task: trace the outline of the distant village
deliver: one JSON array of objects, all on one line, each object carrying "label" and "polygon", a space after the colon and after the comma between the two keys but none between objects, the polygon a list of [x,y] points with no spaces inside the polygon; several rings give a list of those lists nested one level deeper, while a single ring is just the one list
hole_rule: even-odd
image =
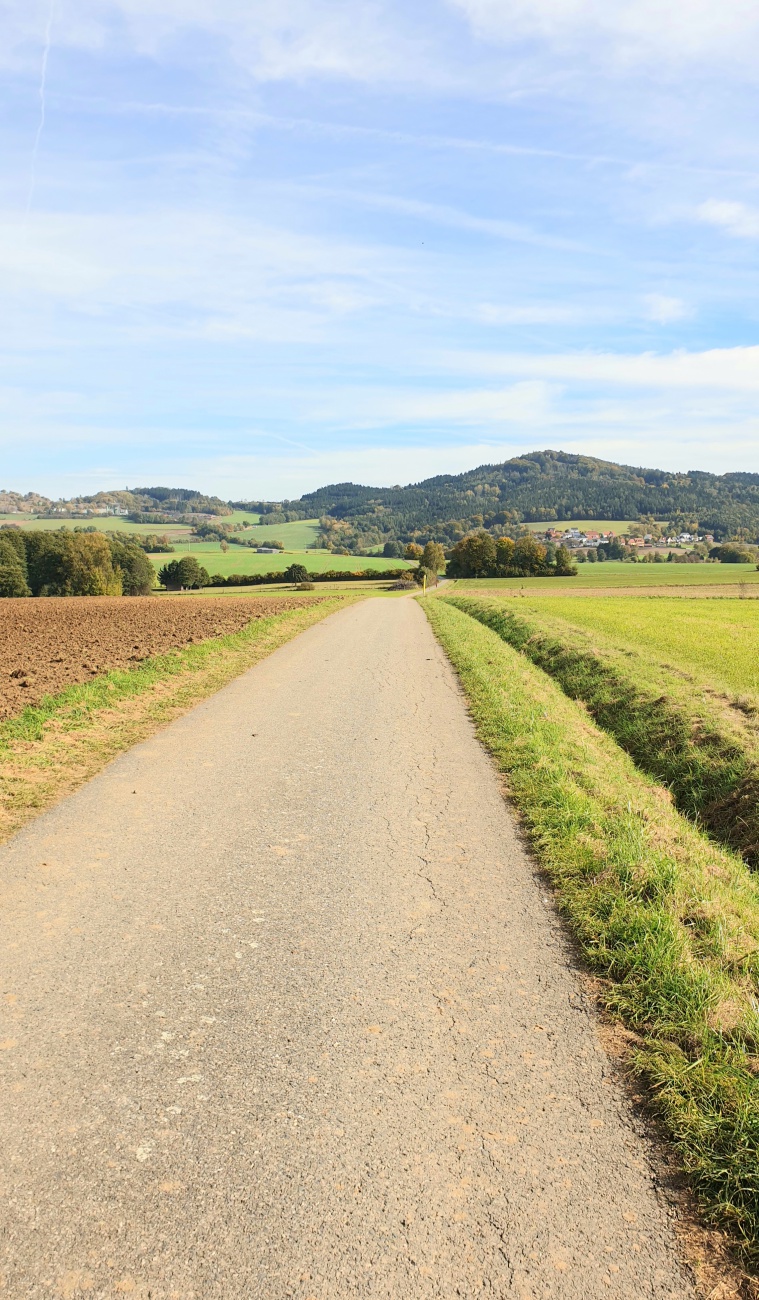
[{"label": "distant village", "polygon": [[538,540],[558,546],[562,545],[570,550],[579,551],[586,551],[617,544],[629,549],[648,550],[652,551],[673,548],[687,548],[700,544],[714,546],[714,536],[710,534],[698,535],[687,532],[665,537],[655,537],[650,534],[635,536],[608,531],[582,530],[576,528],[558,529],[550,526],[543,532],[538,532],[534,534]]}]

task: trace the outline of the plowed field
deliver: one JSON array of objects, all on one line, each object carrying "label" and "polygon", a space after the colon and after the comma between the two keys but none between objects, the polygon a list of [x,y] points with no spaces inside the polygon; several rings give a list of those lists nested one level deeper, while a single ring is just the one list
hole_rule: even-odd
[{"label": "plowed field", "polygon": [[11,716],[46,696],[116,668],[127,668],[155,654],[240,630],[251,620],[302,606],[300,598],[274,597],[263,599],[188,598],[180,596],[174,599],[100,597],[91,598],[0,599],[0,719]]}]

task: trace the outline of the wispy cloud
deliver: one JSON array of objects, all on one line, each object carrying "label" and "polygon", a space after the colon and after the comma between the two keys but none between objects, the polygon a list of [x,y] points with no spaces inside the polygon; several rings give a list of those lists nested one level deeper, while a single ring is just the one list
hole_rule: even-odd
[{"label": "wispy cloud", "polygon": [[426,224],[449,227],[482,235],[493,239],[576,252],[583,247],[581,243],[549,234],[511,220],[478,215],[446,204],[428,202],[396,195],[357,190],[347,191],[329,191],[315,187],[312,192],[342,199],[348,202],[413,218],[420,232]]},{"label": "wispy cloud", "polygon": [[593,44],[608,57],[610,52],[618,62],[653,62],[663,57],[677,65],[689,60],[707,60],[712,64],[720,57],[743,60],[759,41],[759,11],[742,0],[726,0],[722,5],[713,0],[680,0],[676,6],[662,6],[658,0],[636,0],[635,4],[589,0],[448,0],[452,7],[463,13],[481,38],[513,44],[526,39],[547,43],[564,53],[576,53],[580,46],[586,53]]},{"label": "wispy cloud", "polygon": [[711,199],[698,206],[697,214],[701,221],[721,229],[735,238],[759,239],[759,208],[753,207],[741,202]]},{"label": "wispy cloud", "polygon": [[663,325],[671,324],[686,319],[692,314],[691,310],[685,302],[679,298],[655,293],[644,296],[647,317],[651,320]]},{"label": "wispy cloud", "polygon": [[415,6],[389,0],[79,0],[59,5],[34,210],[24,223],[28,162],[39,120],[40,64],[51,0],[7,0],[0,8],[3,122],[0,156],[0,432],[7,466],[44,461],[62,475],[81,472],[209,474],[253,493],[292,491],[335,477],[410,478],[548,443],[654,460],[759,464],[755,411],[759,372],[756,332],[759,147],[754,138],[759,10],[743,0],[685,0],[664,10],[658,0],[426,0]]},{"label": "wispy cloud", "polygon": [[589,383],[665,389],[673,388],[698,390],[713,388],[738,392],[759,392],[759,345],[689,352],[680,350],[666,354],[646,353],[636,355],[595,352],[577,352],[545,355],[523,354],[445,354],[439,361],[444,368],[481,375],[514,375],[585,384]]}]

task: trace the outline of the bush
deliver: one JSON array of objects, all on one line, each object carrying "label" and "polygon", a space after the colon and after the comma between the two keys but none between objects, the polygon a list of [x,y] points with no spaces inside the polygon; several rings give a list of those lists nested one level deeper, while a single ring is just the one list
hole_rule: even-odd
[{"label": "bush", "polygon": [[310,591],[315,590],[315,583],[310,581],[302,581],[297,585],[297,589],[301,591]]},{"label": "bush", "polygon": [[721,563],[750,563],[755,561],[756,557],[742,545],[737,543],[727,543],[720,546],[713,547],[709,553],[710,558],[716,559]]},{"label": "bush", "polygon": [[172,561],[163,567],[159,573],[159,579],[167,590],[198,589],[210,585],[210,579],[206,570],[200,565],[195,557],[185,556],[180,559]]}]

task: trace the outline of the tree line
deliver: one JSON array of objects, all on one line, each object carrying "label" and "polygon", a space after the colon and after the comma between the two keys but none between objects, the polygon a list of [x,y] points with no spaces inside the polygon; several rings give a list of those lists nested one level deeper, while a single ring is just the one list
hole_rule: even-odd
[{"label": "tree line", "polygon": [[398,579],[409,571],[404,569],[382,570],[373,569],[308,571],[304,565],[294,562],[283,571],[271,571],[264,573],[232,574],[228,576],[217,574],[212,575],[191,555],[170,562],[161,568],[158,575],[160,583],[169,591],[196,590],[207,588],[253,586],[287,582],[291,584],[351,581],[386,580]]},{"label": "tree line", "polygon": [[64,530],[50,532],[26,531],[11,526],[0,528],[0,597],[119,595],[146,595],[155,587],[154,569],[143,548],[134,542],[96,532],[75,532]]},{"label": "tree line", "polygon": [[461,540],[449,551],[445,575],[456,578],[516,577],[541,576],[574,576],[577,570],[566,547],[543,545],[529,534],[515,540],[507,536],[495,538],[483,530]]}]

